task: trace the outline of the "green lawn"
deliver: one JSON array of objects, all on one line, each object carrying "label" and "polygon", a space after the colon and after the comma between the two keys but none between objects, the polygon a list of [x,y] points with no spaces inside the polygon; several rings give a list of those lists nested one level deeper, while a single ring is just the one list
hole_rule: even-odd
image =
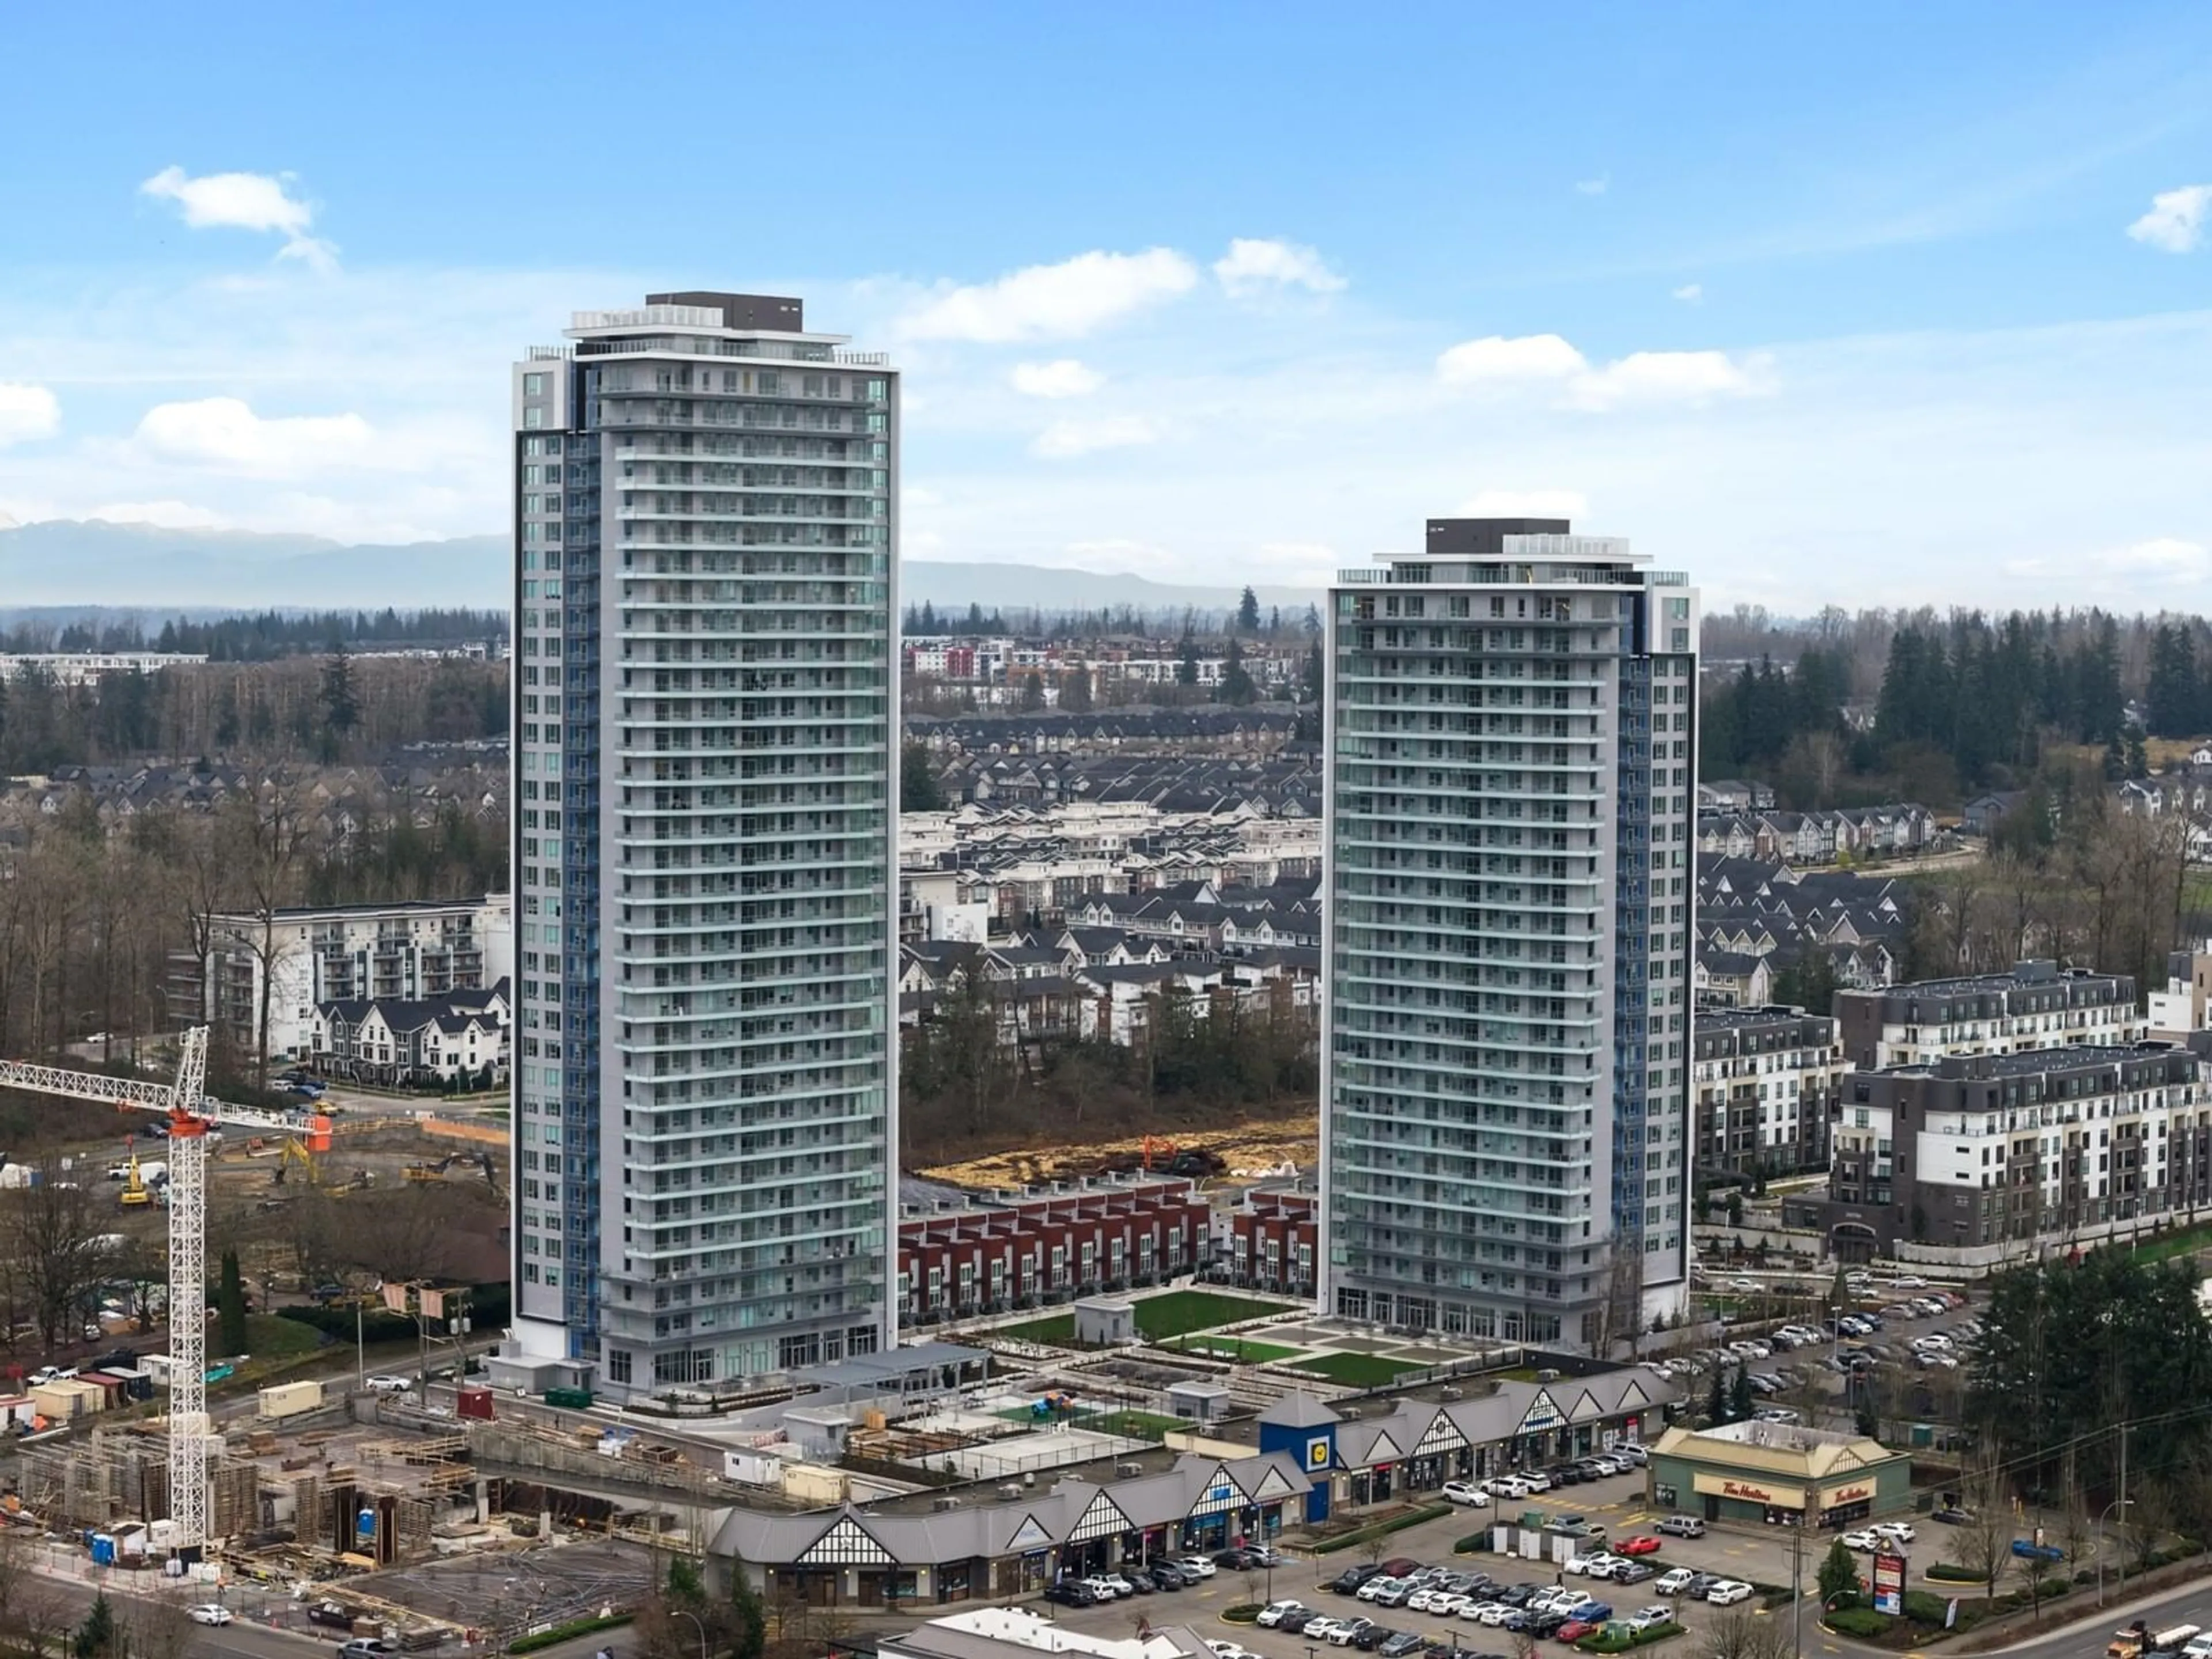
[{"label": "green lawn", "polygon": [[1072,1345],[1073,1332],[1073,1314],[1064,1313],[999,1328],[994,1334],[1006,1338],[1050,1346],[1066,1346]]},{"label": "green lawn", "polygon": [[1200,1291],[1183,1289],[1136,1303],[1136,1321],[1139,1333],[1150,1340],[1158,1341],[1261,1317],[1302,1311],[1297,1304]]},{"label": "green lawn", "polygon": [[1261,1364],[1279,1363],[1296,1357],[1302,1350],[1281,1345],[1245,1339],[1238,1336],[1211,1336],[1199,1335],[1172,1339],[1164,1345],[1179,1352],[1232,1363]]},{"label": "green lawn", "polygon": [[2172,1229],[2154,1238],[2146,1231],[2134,1253],[2139,1261],[2160,1261],[2212,1248],[2212,1226],[2201,1225],[2196,1228]]},{"label": "green lawn", "polygon": [[1424,1369],[1417,1364],[1391,1359],[1377,1355],[1344,1352],[1322,1355],[1293,1363],[1291,1369],[1304,1370],[1329,1380],[1357,1387],[1377,1387],[1388,1385],[1404,1374]]},{"label": "green lawn", "polygon": [[[1159,1342],[1251,1319],[1299,1311],[1297,1304],[1200,1291],[1176,1291],[1135,1302],[1137,1331],[1147,1340]],[[1073,1339],[1073,1314],[1063,1312],[998,1328],[999,1335],[1051,1346],[1072,1346]],[[1279,1352],[1285,1356],[1296,1350],[1280,1349]]]}]

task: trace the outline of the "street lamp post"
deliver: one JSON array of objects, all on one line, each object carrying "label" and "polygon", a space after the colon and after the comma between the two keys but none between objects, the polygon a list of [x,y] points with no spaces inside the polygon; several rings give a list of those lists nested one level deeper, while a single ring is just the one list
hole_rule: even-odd
[{"label": "street lamp post", "polygon": [[670,1608],[671,1616],[689,1620],[699,1632],[701,1659],[708,1659],[708,1637],[702,1621],[697,1615],[682,1608]]},{"label": "street lamp post", "polygon": [[2126,1498],[2116,1498],[2100,1513],[2097,1524],[2098,1574],[2098,1606],[2101,1608],[2106,1605],[2104,1580],[2105,1573],[2104,1522],[2115,1509],[2131,1504],[2134,1500]]}]

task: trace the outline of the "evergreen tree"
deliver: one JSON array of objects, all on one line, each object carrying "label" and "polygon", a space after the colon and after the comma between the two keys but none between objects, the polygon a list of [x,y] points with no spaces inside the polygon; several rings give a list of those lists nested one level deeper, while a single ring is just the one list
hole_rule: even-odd
[{"label": "evergreen tree", "polygon": [[1281,631],[1281,614],[1279,606],[1271,606],[1270,611],[1267,632],[1271,638],[1279,637]]},{"label": "evergreen tree", "polygon": [[918,741],[908,740],[902,747],[900,781],[900,811],[940,811],[947,808],[947,799],[933,765],[927,747]]},{"label": "evergreen tree", "polygon": [[1047,707],[1047,703],[1042,674],[1032,670],[1023,676],[1019,694],[1018,708],[1023,713],[1034,713],[1042,711]]},{"label": "evergreen tree", "polygon": [[1323,630],[1322,617],[1316,607],[1310,603],[1302,623],[1303,629],[1310,635],[1319,635]]},{"label": "evergreen tree", "polygon": [[1730,1416],[1732,1421],[1744,1421],[1750,1419],[1754,1409],[1753,1396],[1747,1368],[1740,1366],[1735,1375],[1730,1402]]},{"label": "evergreen tree", "polygon": [[249,1352],[246,1298],[238,1256],[234,1249],[227,1249],[222,1256],[217,1297],[219,1335],[225,1354],[240,1355]]},{"label": "evergreen tree", "polygon": [[1062,678],[1059,707],[1064,711],[1073,713],[1090,712],[1094,707],[1091,675],[1086,666],[1079,665]]},{"label": "evergreen tree", "polygon": [[103,1592],[96,1594],[85,1619],[74,1633],[72,1643],[73,1659],[108,1659],[118,1650],[118,1632],[112,1605]]},{"label": "evergreen tree", "polygon": [[1821,1561],[1817,1572],[1817,1585],[1823,1606],[1832,1609],[1848,1603],[1844,1598],[1856,1596],[1859,1584],[1859,1572],[1855,1557],[1840,1539],[1836,1539]]},{"label": "evergreen tree", "polygon": [[2203,695],[2191,636],[2186,625],[2160,624],[2154,635],[2145,696],[2149,707],[2149,733],[2178,739],[2198,735],[2203,725]]},{"label": "evergreen tree", "polygon": [[1254,589],[1248,585],[1242,591],[1235,617],[1235,626],[1237,631],[1246,634],[1255,634],[1259,630],[1260,618],[1259,604]]},{"label": "evergreen tree", "polygon": [[1718,1425],[1728,1422],[1728,1407],[1723,1372],[1717,1367],[1712,1376],[1706,1413],[1708,1425]]},{"label": "evergreen tree", "polygon": [[1196,687],[1200,679],[1198,647],[1194,638],[1186,634],[1182,641],[1176,672],[1176,682],[1180,686]]},{"label": "evergreen tree", "polygon": [[350,660],[342,644],[336,645],[322,672],[321,693],[324,717],[330,729],[341,739],[351,734],[360,722],[361,707]]},{"label": "evergreen tree", "polygon": [[763,1601],[749,1579],[744,1561],[734,1558],[730,1564],[732,1642],[732,1659],[761,1659],[766,1647],[766,1620]]},{"label": "evergreen tree", "polygon": [[1248,705],[1258,700],[1258,690],[1249,672],[1243,666],[1242,648],[1237,640],[1233,637],[1228,641],[1223,674],[1216,695],[1218,702],[1236,706]]}]

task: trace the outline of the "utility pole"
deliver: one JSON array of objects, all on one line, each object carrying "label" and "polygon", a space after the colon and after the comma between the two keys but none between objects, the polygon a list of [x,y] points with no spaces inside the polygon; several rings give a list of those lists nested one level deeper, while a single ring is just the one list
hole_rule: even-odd
[{"label": "utility pole", "polygon": [[[2119,1490],[2118,1506],[2124,1510],[2127,1504],[2127,1458],[2129,1431],[2127,1423],[2124,1420],[2120,1425]],[[2124,1598],[2127,1553],[2124,1547],[2121,1555],[2118,1571],[2119,1591]],[[2123,1515],[2123,1525],[2126,1520]]]},{"label": "utility pole", "polygon": [[1802,1569],[1805,1533],[1815,1517],[1818,1498],[1818,1486],[1809,1485],[1803,1490],[1802,1504],[1793,1539],[1792,1557],[1792,1659],[1802,1659]]}]

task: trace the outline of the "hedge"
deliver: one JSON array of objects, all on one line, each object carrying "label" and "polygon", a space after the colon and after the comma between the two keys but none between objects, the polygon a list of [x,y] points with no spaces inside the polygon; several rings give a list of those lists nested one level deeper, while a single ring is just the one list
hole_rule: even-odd
[{"label": "hedge", "polygon": [[1449,1504],[1421,1506],[1400,1516],[1316,1542],[1311,1548],[1316,1556],[1328,1555],[1361,1545],[1451,1513],[1455,1506]]},{"label": "hedge", "polygon": [[[353,1339],[356,1330],[356,1310],[351,1307],[340,1308],[310,1305],[287,1306],[277,1310],[277,1316],[301,1323],[335,1338]],[[379,1343],[416,1339],[417,1333],[414,1319],[380,1308],[361,1310],[359,1331],[363,1342]]]},{"label": "hedge", "polygon": [[1262,1608],[1261,1604],[1247,1602],[1234,1604],[1222,1610],[1218,1616],[1226,1622],[1243,1624],[1254,1623]]},{"label": "hedge", "polygon": [[1574,1646],[1583,1651],[1599,1654],[1615,1654],[1686,1633],[1683,1625],[1670,1620],[1637,1631],[1626,1631],[1609,1623],[1600,1635],[1579,1638]]},{"label": "hedge", "polygon": [[1854,1607],[1835,1611],[1826,1614],[1823,1621],[1829,1628],[1838,1633],[1863,1639],[1875,1639],[1886,1635],[1893,1626],[1893,1621],[1890,1616],[1875,1612],[1872,1609]]},{"label": "hedge", "polygon": [[1454,1553],[1473,1553],[1487,1552],[1492,1548],[1492,1534],[1486,1531],[1464,1535],[1455,1541],[1453,1547]]},{"label": "hedge", "polygon": [[1984,1575],[1971,1569],[1946,1562],[1938,1562],[1928,1567],[1924,1574],[1929,1579],[1941,1582],[1982,1585],[1987,1582]]},{"label": "hedge", "polygon": [[629,1625],[635,1616],[629,1613],[618,1613],[607,1616],[575,1620],[516,1639],[507,1645],[509,1653],[526,1653],[556,1644],[575,1638],[604,1630]]}]

